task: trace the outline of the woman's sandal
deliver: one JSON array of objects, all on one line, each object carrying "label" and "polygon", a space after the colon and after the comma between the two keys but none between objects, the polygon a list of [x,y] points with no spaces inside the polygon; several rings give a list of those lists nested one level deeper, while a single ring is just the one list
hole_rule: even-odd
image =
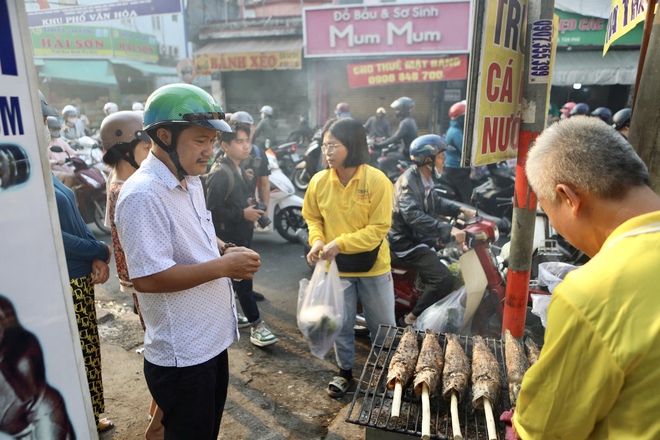
[{"label": "woman's sandal", "polygon": [[331,397],[336,398],[340,398],[344,396],[349,387],[352,382],[352,378],[350,381],[343,377],[339,376],[333,376],[332,381],[328,385],[326,389],[327,394]]},{"label": "woman's sandal", "polygon": [[103,432],[108,430],[114,427],[114,423],[109,419],[107,418],[103,418],[99,420],[97,427],[97,431],[99,432]]}]

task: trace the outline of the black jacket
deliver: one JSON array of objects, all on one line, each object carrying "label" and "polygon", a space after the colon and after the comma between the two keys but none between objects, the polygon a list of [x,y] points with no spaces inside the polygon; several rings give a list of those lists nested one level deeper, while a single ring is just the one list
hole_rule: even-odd
[{"label": "black jacket", "polygon": [[456,216],[460,211],[460,206],[439,196],[434,190],[430,191],[426,208],[424,202],[424,188],[421,173],[416,165],[406,170],[398,179],[394,187],[394,197],[392,223],[388,236],[390,247],[393,252],[401,252],[412,248],[420,244],[425,244],[433,248],[438,241],[450,243],[452,225],[437,220],[436,216]]},{"label": "black jacket", "polygon": [[216,235],[224,241],[245,243],[251,241],[254,231],[254,224],[244,218],[244,209],[248,207],[248,198],[254,198],[254,192],[250,191],[250,184],[242,166],[240,174],[232,161],[226,156],[221,159],[221,163],[227,164],[233,173],[233,185],[229,194],[230,179],[223,167],[215,167],[213,171],[206,175],[205,180],[207,209],[211,212]]},{"label": "black jacket", "polygon": [[374,145],[379,148],[395,143],[403,142],[403,148],[401,151],[408,159],[410,146],[414,140],[418,137],[418,130],[415,120],[410,116],[406,116],[400,123],[397,132],[392,136]]}]

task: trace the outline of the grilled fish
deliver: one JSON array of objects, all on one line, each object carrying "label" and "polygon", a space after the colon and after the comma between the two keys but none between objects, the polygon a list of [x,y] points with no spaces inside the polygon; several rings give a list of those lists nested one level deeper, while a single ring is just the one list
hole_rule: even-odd
[{"label": "grilled fish", "polygon": [[453,392],[456,392],[459,402],[467,390],[468,379],[470,374],[470,368],[469,361],[464,351],[459,342],[457,334],[447,334],[446,337],[447,342],[446,346],[443,375],[442,378],[443,382],[442,395],[445,400],[450,400]]},{"label": "grilled fish", "polygon": [[539,346],[530,338],[528,336],[525,340],[525,344],[527,355],[529,362],[530,366],[534,364],[538,361],[540,354],[540,350]]},{"label": "grilled fish", "polygon": [[512,406],[516,405],[518,395],[523,377],[529,366],[528,360],[522,345],[516,338],[514,338],[510,331],[506,329],[505,334],[505,357],[507,378],[510,402]]},{"label": "grilled fish", "polygon": [[410,325],[404,331],[403,335],[389,365],[387,377],[387,388],[393,390],[397,381],[401,383],[403,388],[407,387],[412,378],[419,352],[416,333]]},{"label": "grilled fish", "polygon": [[422,395],[423,385],[426,382],[430,395],[434,395],[439,382],[443,367],[443,353],[438,341],[436,334],[432,330],[427,330],[418,357],[415,369],[414,386],[414,392],[418,395]]},{"label": "grilled fish", "polygon": [[499,365],[493,353],[488,347],[482,337],[478,336],[473,336],[472,370],[472,384],[473,406],[478,409],[483,409],[483,398],[488,398],[493,405],[498,401],[500,388],[500,376]]}]

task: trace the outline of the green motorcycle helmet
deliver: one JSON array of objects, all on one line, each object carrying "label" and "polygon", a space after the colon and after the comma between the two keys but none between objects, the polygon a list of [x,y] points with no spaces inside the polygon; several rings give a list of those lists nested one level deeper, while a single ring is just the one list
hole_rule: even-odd
[{"label": "green motorcycle helmet", "polygon": [[[181,165],[177,151],[177,140],[182,130],[193,125],[224,132],[233,132],[231,128],[225,121],[225,115],[221,108],[209,94],[200,88],[189,84],[178,83],[161,87],[152,93],[147,100],[143,116],[145,130],[151,139],[162,149],[168,153],[177,170],[177,175],[180,181],[189,174]],[[157,130],[161,127],[168,127],[172,133],[172,140],[170,145],[166,145],[157,137]]]},{"label": "green motorcycle helmet", "polygon": [[176,83],[161,87],[152,93],[147,100],[144,112],[144,127],[147,132],[162,126],[177,125],[194,125],[225,132],[232,132],[232,128],[224,121],[225,116],[222,109],[209,94],[200,88],[189,84]]}]

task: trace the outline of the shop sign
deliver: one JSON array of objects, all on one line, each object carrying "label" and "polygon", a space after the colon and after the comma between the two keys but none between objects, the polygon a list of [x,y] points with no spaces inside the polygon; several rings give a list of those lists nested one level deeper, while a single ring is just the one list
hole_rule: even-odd
[{"label": "shop sign", "polygon": [[28,23],[29,27],[53,26],[67,24],[91,24],[111,20],[126,19],[140,16],[181,13],[181,0],[125,0],[89,5],[62,5],[55,2],[50,2],[50,9],[28,10]]},{"label": "shop sign", "polygon": [[38,80],[32,57],[23,1],[0,0],[0,229],[2,236],[0,247],[0,336],[2,348],[0,363],[0,439],[48,438],[86,439],[98,437],[82,356],[70,286],[51,172],[48,166],[47,150],[41,106],[38,97]]},{"label": "shop sign", "polygon": [[156,36],[118,29],[112,29],[112,43],[114,52],[114,56],[142,61],[157,62],[159,57],[159,45]]},{"label": "shop sign", "polygon": [[302,59],[300,50],[286,51],[253,53],[199,54],[195,54],[194,58],[197,74],[204,75],[208,75],[215,71],[233,71],[256,70],[298,70],[302,68]]},{"label": "shop sign", "polygon": [[314,8],[305,8],[303,15],[303,31],[305,43],[305,57],[337,57],[394,54],[446,54],[469,53],[470,4],[468,0],[424,3],[398,3],[390,5],[369,5]]},{"label": "shop sign", "polygon": [[393,84],[441,81],[464,79],[467,77],[467,55],[456,55],[458,56],[423,58],[401,58],[356,64],[347,65],[349,88],[355,88],[382,85],[389,85]]},{"label": "shop sign", "polygon": [[[517,154],[522,113],[521,109],[522,99],[523,71],[525,67],[524,46],[528,0],[494,0],[486,2],[476,2],[473,45],[471,53],[478,55],[471,58],[468,85],[468,93],[465,131],[462,160],[462,166],[487,164],[515,158]],[[536,43],[552,42],[552,22],[548,24],[538,23],[534,30]]]},{"label": "shop sign", "polygon": [[[603,55],[605,55],[610,46],[617,40],[635,28],[637,25],[645,20],[646,12],[648,1],[644,0],[612,0],[609,19],[608,21],[603,50]],[[656,3],[654,12],[657,12],[657,3]]]},{"label": "shop sign", "polygon": [[[585,16],[555,9],[555,14],[559,16],[559,30],[557,46],[602,46],[605,40],[607,25],[607,20],[602,18]],[[628,33],[617,40],[614,44],[619,45],[637,45],[641,44],[643,30],[643,26],[638,25]]]},{"label": "shop sign", "polygon": [[110,57],[113,53],[112,42],[109,28],[99,27],[63,26],[57,26],[53,27],[48,27],[31,29],[32,43],[34,50],[34,55],[41,56],[78,56],[82,55],[104,57]]}]

